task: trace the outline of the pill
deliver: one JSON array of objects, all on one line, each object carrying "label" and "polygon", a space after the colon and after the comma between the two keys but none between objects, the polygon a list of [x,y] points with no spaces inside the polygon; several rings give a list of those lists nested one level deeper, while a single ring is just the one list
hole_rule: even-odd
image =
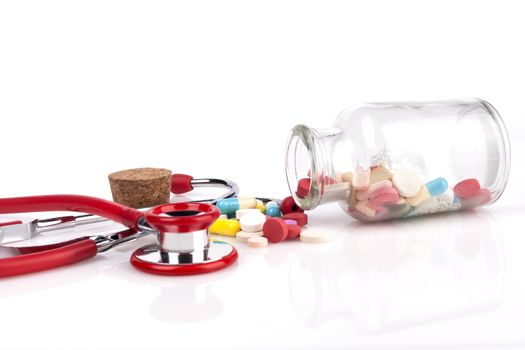
[{"label": "pill", "polygon": [[392,182],[389,180],[381,180],[370,185],[368,189],[369,192],[372,193],[383,188],[391,188],[392,186]]},{"label": "pill", "polygon": [[406,202],[413,206],[416,206],[429,199],[431,196],[426,186],[422,186],[420,190],[416,196],[406,198]]},{"label": "pill", "polygon": [[250,232],[254,232],[261,231],[264,224],[266,220],[266,216],[263,214],[259,212],[255,213],[250,213],[243,215],[239,221],[240,221],[240,226],[242,231]]},{"label": "pill", "polygon": [[431,197],[432,196],[433,197],[445,192],[448,188],[448,183],[446,179],[440,177],[433,180],[429,182],[425,185]]},{"label": "pill", "polygon": [[377,188],[372,192],[371,190],[369,198],[374,201],[376,198],[384,195],[388,195],[388,198],[395,197],[395,199],[389,200],[389,202],[394,203],[398,201],[399,200],[399,196],[396,189],[392,187],[388,186],[382,186]]},{"label": "pill", "polygon": [[461,208],[464,209],[468,209],[484,205],[490,202],[491,198],[491,191],[485,188],[482,188],[474,195],[467,198],[461,199]]},{"label": "pill", "polygon": [[291,196],[287,196],[289,197],[284,198],[281,203],[280,206],[280,210],[283,215],[285,215],[292,212],[304,212],[304,210],[297,205],[294,200]]},{"label": "pill", "polygon": [[238,242],[245,243],[247,242],[249,238],[254,237],[262,237],[263,235],[262,231],[256,232],[251,232],[239,231],[236,235],[236,239]]},{"label": "pill", "polygon": [[257,198],[256,203],[256,209],[257,209],[262,213],[264,214],[266,210],[266,208],[264,202],[262,200],[258,200]]},{"label": "pill", "polygon": [[238,197],[236,198],[230,198],[224,199],[217,201],[216,206],[221,212],[223,214],[234,214],[237,210],[241,209],[256,208],[256,199],[252,197]]},{"label": "pill", "polygon": [[257,213],[261,214],[261,212],[260,210],[255,208],[250,208],[252,209],[240,209],[235,212],[235,218],[238,220],[240,220],[242,216],[252,213]]},{"label": "pill", "polygon": [[392,183],[399,193],[401,195],[405,197],[412,197],[416,195],[420,190],[420,189],[423,184],[420,178],[416,173],[406,170],[396,170],[393,174],[392,179]]},{"label": "pill", "polygon": [[296,194],[299,198],[307,198],[310,190],[310,185],[311,181],[310,178],[304,178],[300,180],[299,179]]},{"label": "pill", "polygon": [[375,216],[376,212],[376,210],[370,206],[370,205],[369,201],[358,201],[356,205],[355,204],[355,209],[365,215],[369,217],[371,217]]},{"label": "pill", "polygon": [[358,201],[357,196],[357,192],[359,191],[352,190],[348,199],[348,203],[350,207],[355,207]]},{"label": "pill", "polygon": [[[300,226],[296,224],[291,224],[287,223],[288,231],[288,233],[286,239],[293,239],[298,238],[302,230]],[[288,221],[292,221],[294,220],[290,220]]]},{"label": "pill", "polygon": [[371,170],[370,179],[370,184],[373,184],[382,181],[387,180],[391,180],[392,178],[392,173],[388,170],[382,165],[380,165]]},{"label": "pill", "polygon": [[357,200],[363,201],[369,199],[370,193],[368,190],[364,190],[360,191],[356,191],[356,196]]},{"label": "pill", "polygon": [[326,242],[330,240],[331,236],[329,232],[321,229],[309,229],[302,231],[300,234],[300,239],[302,242],[309,243],[322,243]]},{"label": "pill", "polygon": [[353,174],[352,183],[353,189],[358,190],[363,190],[367,189],[369,185],[370,175],[370,169],[368,169],[364,170],[362,167],[358,167],[358,168],[354,175]]},{"label": "pill", "polygon": [[225,219],[219,218],[208,228],[209,233],[227,236],[235,236],[241,229],[239,221],[234,219]]},{"label": "pill", "polygon": [[268,241],[267,238],[258,236],[256,237],[250,237],[247,241],[248,246],[258,248],[262,248],[267,246],[268,245]]},{"label": "pill", "polygon": [[370,203],[374,206],[381,206],[384,204],[393,204],[397,203],[398,200],[399,202],[399,196],[394,188],[392,188],[390,192],[384,191],[376,195],[370,197]]},{"label": "pill", "polygon": [[299,226],[304,226],[308,224],[308,218],[307,214],[301,213],[290,213],[283,216],[283,219],[287,220],[288,219],[295,220]]},{"label": "pill", "polygon": [[267,238],[269,242],[273,243],[277,243],[282,241],[286,239],[288,234],[288,228],[286,223],[280,218],[270,218],[266,220],[263,226],[263,235]]},{"label": "pill", "polygon": [[281,214],[279,206],[276,202],[272,201],[271,201],[266,204],[266,215],[272,217],[279,217]]},{"label": "pill", "polygon": [[462,199],[470,197],[475,195],[479,192],[481,188],[479,183],[477,179],[471,178],[472,179],[467,179],[460,182],[455,185],[453,189],[454,194],[458,197]]},{"label": "pill", "polygon": [[320,183],[327,185],[331,185],[336,184],[336,182],[335,178],[333,178],[327,175],[323,176],[320,176]]},{"label": "pill", "polygon": [[353,173],[351,172],[346,172],[342,174],[342,178],[343,182],[345,182],[352,183],[353,177]]}]

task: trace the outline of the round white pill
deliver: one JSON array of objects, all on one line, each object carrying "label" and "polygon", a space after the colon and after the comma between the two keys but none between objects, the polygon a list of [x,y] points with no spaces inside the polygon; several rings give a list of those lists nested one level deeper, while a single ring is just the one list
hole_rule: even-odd
[{"label": "round white pill", "polygon": [[420,190],[423,183],[419,176],[415,173],[407,170],[396,170],[393,174],[392,181],[393,185],[397,190],[399,194],[405,197],[412,197],[416,195]]},{"label": "round white pill", "polygon": [[247,209],[240,209],[236,211],[236,219],[239,220],[241,219],[241,217],[247,214],[254,213],[261,213],[259,209],[256,209],[251,208]]},{"label": "round white pill", "polygon": [[248,239],[252,238],[253,237],[261,237],[263,236],[263,232],[262,231],[256,232],[252,232],[239,231],[236,235],[236,240],[239,242],[243,243],[247,243]]},{"label": "round white pill", "polygon": [[302,242],[311,243],[323,243],[328,241],[332,238],[329,232],[325,230],[319,229],[308,229],[303,231],[300,234],[300,239]]},{"label": "round white pill", "polygon": [[268,245],[268,241],[266,237],[250,237],[247,242],[248,246],[253,247],[262,248],[267,246]]},{"label": "round white pill", "polygon": [[266,221],[266,216],[259,212],[257,213],[250,213],[243,215],[239,221],[240,221],[241,230],[247,232],[255,232],[262,231],[263,226]]}]

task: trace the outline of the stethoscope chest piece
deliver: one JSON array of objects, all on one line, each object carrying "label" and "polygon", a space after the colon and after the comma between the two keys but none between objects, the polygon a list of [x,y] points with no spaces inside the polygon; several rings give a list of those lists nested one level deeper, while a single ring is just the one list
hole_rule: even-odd
[{"label": "stethoscope chest piece", "polygon": [[222,242],[210,242],[208,228],[220,215],[218,209],[212,205],[201,203],[174,203],[155,207],[146,213],[145,217],[149,224],[158,230],[158,242],[138,249],[132,255],[130,261],[134,267],[144,272],[163,275],[188,275],[206,273],[216,271],[228,266],[235,262],[238,256],[236,249],[228,243]]}]

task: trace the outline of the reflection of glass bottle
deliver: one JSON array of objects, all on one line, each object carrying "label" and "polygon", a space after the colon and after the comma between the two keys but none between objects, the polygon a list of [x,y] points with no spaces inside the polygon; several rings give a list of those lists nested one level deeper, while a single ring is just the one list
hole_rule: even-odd
[{"label": "reflection of glass bottle", "polygon": [[327,255],[306,253],[293,256],[289,273],[291,299],[301,316],[310,327],[319,327],[322,323],[341,318],[351,319],[356,329],[366,333],[387,332],[438,321],[457,318],[497,308],[505,298],[509,287],[509,265],[506,246],[501,231],[492,217],[484,209],[459,215],[436,216],[421,220],[399,221],[369,225],[353,222],[351,229],[355,234],[342,236],[339,252],[330,251]]},{"label": "reflection of glass bottle", "polygon": [[508,180],[510,164],[510,150],[508,136],[504,125],[496,110],[487,102],[479,99],[419,103],[409,102],[364,104],[346,109],[337,119],[332,129],[312,129],[302,125],[296,126],[292,131],[287,150],[286,170],[289,187],[296,202],[304,209],[312,209],[321,204],[338,201],[346,212],[362,221],[376,221],[393,218],[476,207],[495,202],[502,193]]}]

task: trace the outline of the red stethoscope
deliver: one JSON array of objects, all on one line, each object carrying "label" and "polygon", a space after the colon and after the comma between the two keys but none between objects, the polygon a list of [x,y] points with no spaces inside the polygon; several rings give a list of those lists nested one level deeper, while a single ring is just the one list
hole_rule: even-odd
[{"label": "red stethoscope", "polygon": [[[208,228],[220,215],[220,211],[212,205],[216,200],[237,196],[238,186],[231,181],[215,179],[194,179],[189,175],[175,174],[172,177],[172,192],[178,194],[190,191],[195,187],[221,186],[230,189],[226,194],[216,199],[160,205],[145,212],[99,198],[75,195],[51,195],[11,198],[0,198],[0,214],[51,211],[70,211],[87,213],[100,216],[128,227],[128,229],[115,234],[87,236],[70,241],[50,245],[19,248],[21,255],[0,259],[0,278],[30,273],[67,265],[85,260],[120,244],[135,240],[146,235],[153,234],[157,236],[158,242],[142,247],[133,252],[130,261],[134,267],[144,272],[163,275],[188,275],[212,272],[228,266],[235,262],[238,256],[236,249],[228,243],[210,240]],[[10,233],[25,229],[24,223],[0,228],[0,243],[10,242]],[[13,238],[20,239],[20,235],[13,234]]]}]

